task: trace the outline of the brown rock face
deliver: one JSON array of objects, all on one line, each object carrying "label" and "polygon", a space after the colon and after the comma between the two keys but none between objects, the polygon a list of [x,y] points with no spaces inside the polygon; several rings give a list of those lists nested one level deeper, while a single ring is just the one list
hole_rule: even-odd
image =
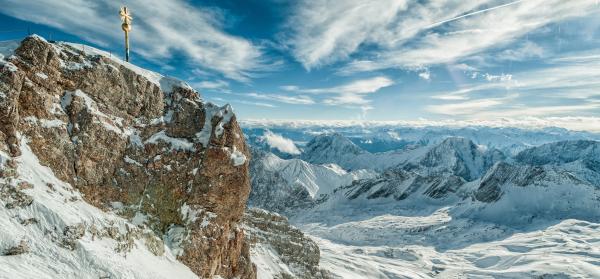
[{"label": "brown rock face", "polygon": [[285,272],[274,275],[275,279],[329,279],[334,277],[330,273],[319,268],[320,252],[318,245],[298,229],[289,224],[287,218],[276,213],[256,208],[248,208],[244,216],[243,222],[247,232],[246,238],[252,247],[260,246],[267,247],[275,252],[283,263],[288,266],[291,273]]},{"label": "brown rock face", "polygon": [[223,277],[256,278],[255,268],[249,259],[248,246],[244,241],[244,233],[239,225],[250,189],[248,170],[249,152],[230,106],[219,107],[202,101],[198,93],[184,84],[98,54],[90,48],[62,43],[49,43],[36,36],[25,38],[13,56],[0,63],[0,144],[13,156],[20,156],[19,145],[26,141],[43,165],[50,167],[59,178],[70,183],[80,190],[88,202],[98,207],[107,208],[116,202],[123,203],[121,213],[125,216],[142,220],[153,229],[178,256],[178,258],[202,278],[211,278],[217,274]]}]

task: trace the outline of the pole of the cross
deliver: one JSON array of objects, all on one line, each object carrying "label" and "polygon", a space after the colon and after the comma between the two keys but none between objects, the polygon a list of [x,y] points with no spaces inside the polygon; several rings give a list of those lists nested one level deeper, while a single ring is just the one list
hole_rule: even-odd
[{"label": "pole of the cross", "polygon": [[129,61],[129,33],[131,30],[131,24],[132,18],[130,13],[127,7],[122,7],[119,12],[122,22],[122,23],[121,27],[125,34],[125,59],[128,63]]}]

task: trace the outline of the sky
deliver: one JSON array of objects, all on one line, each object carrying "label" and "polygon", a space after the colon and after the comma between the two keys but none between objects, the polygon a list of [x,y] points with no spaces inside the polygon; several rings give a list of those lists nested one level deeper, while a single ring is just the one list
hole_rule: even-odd
[{"label": "sky", "polygon": [[215,0],[193,1],[38,0],[34,1],[0,0],[0,40],[21,39],[29,33],[36,33],[48,39],[86,43],[122,56],[124,43],[118,13],[120,6],[126,5],[133,14],[133,28],[130,35],[132,63],[184,80],[198,90],[204,99],[220,104],[230,103],[242,119],[364,120],[383,121],[406,120],[490,120],[506,118],[515,119],[597,119],[600,115],[600,0],[475,0],[467,1],[445,0],[416,1],[406,0]]}]

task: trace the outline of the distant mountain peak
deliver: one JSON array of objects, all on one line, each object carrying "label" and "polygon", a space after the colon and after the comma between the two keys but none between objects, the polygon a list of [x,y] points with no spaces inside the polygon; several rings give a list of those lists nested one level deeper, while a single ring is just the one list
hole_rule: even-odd
[{"label": "distant mountain peak", "polygon": [[307,161],[320,164],[337,162],[337,159],[352,155],[367,153],[347,138],[337,132],[332,134],[325,134],[319,135],[312,139],[306,146],[302,155],[302,158]]},{"label": "distant mountain peak", "polygon": [[522,151],[516,156],[516,160],[522,163],[533,165],[560,164],[569,163],[578,160],[585,160],[600,161],[600,141],[588,140],[569,140],[550,143],[539,146],[530,148]]}]

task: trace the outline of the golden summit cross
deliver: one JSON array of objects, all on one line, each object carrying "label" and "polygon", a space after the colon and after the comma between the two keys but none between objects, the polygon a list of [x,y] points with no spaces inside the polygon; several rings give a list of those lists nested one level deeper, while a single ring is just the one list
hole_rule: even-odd
[{"label": "golden summit cross", "polygon": [[128,63],[129,61],[129,31],[131,31],[131,25],[132,17],[127,7],[121,7],[120,11],[119,12],[122,23],[121,27],[125,34],[125,59]]}]

